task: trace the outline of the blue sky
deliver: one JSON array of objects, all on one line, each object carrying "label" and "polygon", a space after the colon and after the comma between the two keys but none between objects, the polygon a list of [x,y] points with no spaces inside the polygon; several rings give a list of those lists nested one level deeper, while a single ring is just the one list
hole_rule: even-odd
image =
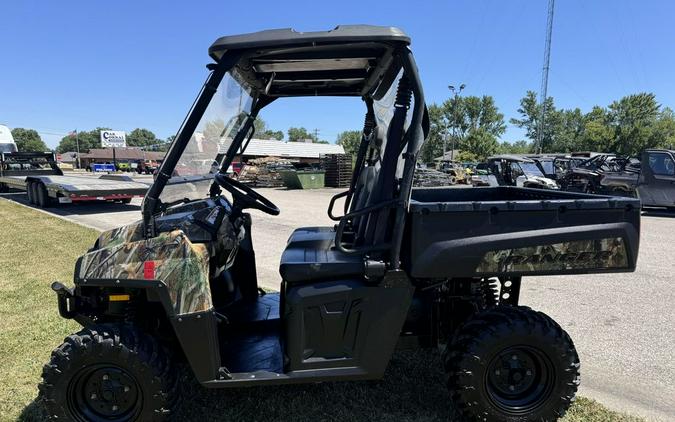
[{"label": "blue sky", "polygon": [[[399,26],[411,36],[428,103],[442,101],[450,95],[446,85],[466,83],[465,95],[492,94],[506,119],[516,116],[519,101],[528,89],[539,91],[546,19],[546,0],[476,1],[289,1],[279,2],[239,2],[79,1],[51,2],[22,1],[4,2],[0,34],[0,124],[38,129],[49,146],[55,146],[62,135],[73,129],[88,130],[100,125],[128,131],[139,126],[149,128],[162,138],[175,133],[205,77],[208,45],[221,35],[289,27],[299,30],[325,30],[339,24],[360,23]],[[559,107],[578,107],[586,111],[596,104],[606,105],[626,94],[651,90],[663,105],[675,107],[675,24],[675,1],[607,1],[557,0],[555,13],[549,91]],[[359,99],[308,99],[280,101],[261,114],[271,128],[285,131],[290,125],[319,129],[321,137],[333,142],[340,131],[360,128],[363,112]],[[512,141],[522,138],[522,131],[510,125],[502,139]]]}]

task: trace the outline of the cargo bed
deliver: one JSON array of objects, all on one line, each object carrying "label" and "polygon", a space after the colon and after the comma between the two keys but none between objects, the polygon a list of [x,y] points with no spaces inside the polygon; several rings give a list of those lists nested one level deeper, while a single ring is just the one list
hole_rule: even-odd
[{"label": "cargo bed", "polygon": [[466,189],[442,188],[413,189],[408,217],[407,232],[407,262],[403,262],[414,278],[475,277],[569,274],[634,271],[639,247],[640,201],[633,198],[612,197],[559,191],[510,187],[490,187]]}]

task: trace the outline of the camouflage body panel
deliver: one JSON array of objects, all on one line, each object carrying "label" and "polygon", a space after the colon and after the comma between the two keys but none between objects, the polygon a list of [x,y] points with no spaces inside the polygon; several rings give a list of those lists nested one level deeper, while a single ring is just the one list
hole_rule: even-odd
[{"label": "camouflage body panel", "polygon": [[[166,285],[176,314],[183,314],[209,310],[212,306],[209,282],[209,252],[206,244],[193,244],[181,229],[163,233],[154,238],[134,241],[141,230],[138,226],[131,225],[104,233],[102,237],[106,244],[82,257],[78,277],[82,279],[135,279],[162,280]],[[145,266],[147,261],[152,261],[153,265]]]},{"label": "camouflage body panel", "polygon": [[485,254],[476,269],[475,273],[541,272],[592,269],[615,269],[628,268],[627,250],[623,238],[605,238],[596,240],[580,240],[554,244],[490,251]]},{"label": "camouflage body panel", "polygon": [[98,248],[109,248],[127,243],[136,242],[143,238],[143,224],[141,220],[127,225],[103,232],[99,237],[96,244]]}]

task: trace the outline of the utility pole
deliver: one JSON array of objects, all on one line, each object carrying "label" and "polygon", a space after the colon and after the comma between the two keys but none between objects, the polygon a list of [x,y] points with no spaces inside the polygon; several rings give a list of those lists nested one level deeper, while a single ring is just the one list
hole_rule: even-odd
[{"label": "utility pole", "polygon": [[78,169],[81,169],[80,151],[79,144],[79,133],[77,129],[75,131],[76,141],[77,161],[77,165]]},{"label": "utility pole", "polygon": [[[461,84],[458,89],[451,85],[447,86],[454,95],[454,102],[452,112],[453,117],[456,112],[456,108],[458,105],[459,96],[463,90],[466,86],[465,84]],[[454,161],[454,156],[455,144],[457,136],[457,125],[452,123],[452,138],[451,161]],[[444,142],[443,149],[443,160],[445,160],[446,150],[447,130],[446,135]]]},{"label": "utility pole", "polygon": [[540,95],[540,110],[539,125],[537,133],[537,142],[536,149],[538,153],[541,153],[543,148],[543,141],[545,126],[546,107],[547,91],[550,55],[552,32],[553,23],[554,5],[555,0],[549,0],[548,6],[547,29],[547,33],[545,43],[544,62],[542,72],[542,77]]},{"label": "utility pole", "polygon": [[316,127],[314,130],[314,142],[317,143],[319,139],[318,137],[319,131],[318,127],[317,129]]}]

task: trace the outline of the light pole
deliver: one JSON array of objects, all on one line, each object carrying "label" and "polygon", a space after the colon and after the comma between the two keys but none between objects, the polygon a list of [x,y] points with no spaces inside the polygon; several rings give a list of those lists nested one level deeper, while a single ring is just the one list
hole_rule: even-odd
[{"label": "light pole", "polygon": [[[452,107],[452,113],[454,116],[456,109],[459,98],[459,96],[462,92],[466,86],[465,84],[461,84],[458,89],[453,85],[448,85],[448,89],[455,95],[455,101]],[[457,138],[457,126],[453,122],[452,129],[452,150],[450,150],[450,161],[455,161],[455,141]],[[445,161],[445,142],[443,142],[443,158]]]},{"label": "light pole", "polygon": [[[456,86],[451,85],[447,86],[454,95],[454,102],[452,111],[452,115],[454,116],[458,102],[459,96],[463,90],[466,86],[465,84],[461,84],[458,89],[454,87]],[[456,126],[453,122],[452,127],[453,131],[452,142],[451,157],[451,161],[454,161],[454,155],[456,136]],[[446,149],[446,142],[444,142],[443,155],[443,159],[445,159]],[[446,140],[447,138],[447,130],[446,132]]]}]

